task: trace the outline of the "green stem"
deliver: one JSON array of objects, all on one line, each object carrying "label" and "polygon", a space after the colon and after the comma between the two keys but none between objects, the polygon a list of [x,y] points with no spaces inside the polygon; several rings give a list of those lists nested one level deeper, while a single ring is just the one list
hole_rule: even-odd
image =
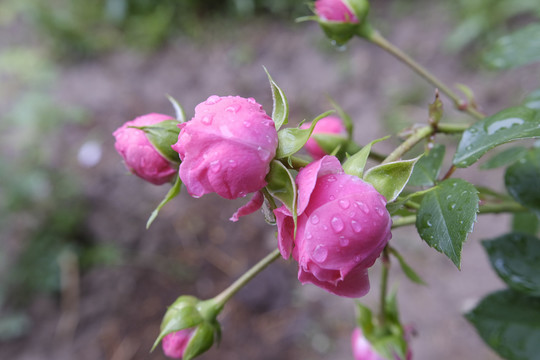
[{"label": "green stem", "polygon": [[374,31],[368,39],[369,40],[394,56],[399,60],[408,66],[430,83],[432,84],[447,96],[453,101],[455,106],[458,110],[463,111],[476,118],[477,119],[481,119],[485,117],[484,115],[458,96],[458,95],[447,86],[434,75],[406,54],[383,37],[378,31]]},{"label": "green stem", "polygon": [[470,127],[470,124],[465,123],[461,124],[445,123],[441,123],[437,124],[437,131],[438,133],[451,134],[460,134],[462,133]]},{"label": "green stem", "polygon": [[388,250],[388,246],[384,248],[382,256],[382,269],[380,289],[380,298],[379,302],[380,310],[380,318],[381,326],[385,325],[386,319],[386,302],[388,283],[388,279],[390,264],[390,262]]},{"label": "green stem", "polygon": [[410,225],[415,224],[416,220],[416,215],[411,215],[409,216],[399,217],[392,220],[392,229],[396,228]]},{"label": "green stem", "polygon": [[383,164],[398,160],[407,152],[419,142],[433,134],[434,130],[432,126],[429,125],[416,129],[413,134],[409,137],[400,145],[389,155],[384,159]]},{"label": "green stem", "polygon": [[227,302],[233,296],[243,287],[257,275],[269,265],[276,260],[281,256],[279,249],[275,249],[251,268],[232,284],[226,289],[214,298],[213,300],[218,307],[218,308],[222,308]]}]

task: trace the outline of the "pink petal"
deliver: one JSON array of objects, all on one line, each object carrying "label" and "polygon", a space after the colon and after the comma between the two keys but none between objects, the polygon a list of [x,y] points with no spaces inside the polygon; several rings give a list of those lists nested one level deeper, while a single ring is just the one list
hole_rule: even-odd
[{"label": "pink petal", "polygon": [[262,207],[264,201],[264,197],[261,191],[257,191],[250,200],[249,202],[238,209],[229,220],[233,222],[238,221],[240,217],[248,215],[256,211]]}]

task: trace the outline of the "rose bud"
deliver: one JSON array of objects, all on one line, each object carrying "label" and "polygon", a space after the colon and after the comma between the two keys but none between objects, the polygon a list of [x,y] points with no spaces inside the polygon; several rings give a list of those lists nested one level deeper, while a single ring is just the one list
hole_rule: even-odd
[{"label": "rose bud", "polygon": [[315,3],[315,13],[318,18],[317,20],[327,36],[340,45],[344,44],[355,35],[361,35],[365,24],[363,24],[369,10],[369,3],[365,0],[317,0]]},{"label": "rose bud", "polygon": [[162,348],[165,355],[172,358],[181,359],[183,356],[188,343],[191,338],[194,329],[184,329],[179,331],[167,334],[162,340]]},{"label": "rose bud", "polygon": [[234,199],[262,189],[266,184],[265,178],[269,170],[269,165],[276,152],[278,140],[274,122],[253,98],[211,96],[195,108],[195,115],[192,120],[179,125],[181,129],[177,143],[173,147],[179,154],[182,161],[179,170],[180,177],[191,195],[197,197],[214,192],[227,199]]},{"label": "rose bud", "polygon": [[[353,352],[353,356],[355,360],[386,360],[386,357],[381,356],[376,350],[375,348],[369,341],[362,333],[361,329],[355,328],[352,334],[351,339],[352,348]],[[412,360],[412,353],[407,346],[407,352],[405,358],[401,357],[394,352],[394,360]]]},{"label": "rose bud", "polygon": [[[309,140],[305,143],[305,148],[310,155],[315,160],[317,160],[328,154],[318,143],[314,135],[318,135],[316,134],[335,136],[338,143],[347,140],[347,131],[343,121],[339,117],[333,116],[328,116],[318,121]],[[309,128],[312,123],[308,123],[301,126],[302,129]]]},{"label": "rose bud", "polygon": [[292,252],[292,256],[299,264],[298,279],[303,283],[312,283],[332,293],[347,297],[361,297],[369,291],[369,282],[367,269],[372,266],[391,237],[391,218],[385,206],[386,202],[383,196],[376,191],[374,187],[355,176],[345,174],[337,158],[329,155],[301,169],[296,179],[298,188],[297,221],[296,237],[294,239],[294,223],[292,213],[284,206],[275,210],[278,232],[279,248],[284,258],[288,258]]},{"label": "rose bud", "polygon": [[156,185],[160,185],[173,180],[178,168],[155,148],[150,141],[143,130],[135,128],[153,125],[173,119],[170,116],[161,114],[151,113],[137,118],[124,124],[113,133],[116,140],[115,147],[124,160],[125,164],[129,171],[149,182]]}]

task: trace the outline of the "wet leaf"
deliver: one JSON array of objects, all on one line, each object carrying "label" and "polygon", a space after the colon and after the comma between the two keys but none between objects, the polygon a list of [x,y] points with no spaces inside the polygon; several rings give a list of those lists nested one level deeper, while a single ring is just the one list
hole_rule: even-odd
[{"label": "wet leaf", "polygon": [[540,60],[540,24],[536,23],[527,26],[516,31],[511,34],[499,38],[485,53],[483,57],[484,62],[490,67],[496,69],[508,69],[532,63]]},{"label": "wet leaf", "polygon": [[519,212],[513,214],[512,225],[512,230],[517,232],[526,233],[534,235],[538,233],[539,227],[539,221],[538,217],[535,213],[531,212]]},{"label": "wet leaf", "polygon": [[276,130],[278,130],[284,125],[288,123],[289,108],[288,104],[287,99],[283,91],[275,82],[270,75],[267,69],[264,68],[269,80],[271,86],[273,101],[273,105],[272,118],[275,124]]},{"label": "wet leaf", "polygon": [[350,157],[343,165],[344,172],[348,174],[356,176],[362,178],[364,173],[364,169],[372,147],[376,143],[387,139],[391,136],[387,136],[382,138],[374,140],[366,145],[360,150]]},{"label": "wet leaf", "polygon": [[474,163],[489,150],[497,146],[514,140],[537,137],[540,137],[540,112],[524,107],[511,107],[486,118],[474,124],[464,132],[453,160],[453,164],[459,168],[467,167]]},{"label": "wet leaf", "polygon": [[479,204],[478,192],[473,185],[461,179],[448,179],[438,185],[424,196],[420,204],[420,208],[417,214],[416,227],[421,238],[438,251],[446,255],[459,269],[460,267],[462,246],[468,235],[472,230],[477,215]]},{"label": "wet leaf", "polygon": [[479,167],[479,168],[484,170],[496,168],[506,166],[518,160],[524,156],[527,151],[527,149],[523,147],[512,147],[501,152],[495,155]]},{"label": "wet leaf", "polygon": [[521,291],[533,296],[540,296],[540,240],[532,235],[521,233],[511,233],[492,240],[486,240],[481,242],[487,252],[492,266],[502,280],[511,288],[518,291]]},{"label": "wet leaf", "polygon": [[540,213],[540,187],[538,186],[540,177],[540,148],[536,148],[527,152],[527,155],[520,160],[509,167],[505,174],[505,184],[508,191],[514,199],[523,205],[534,210],[538,213]]},{"label": "wet leaf", "polygon": [[436,144],[432,149],[423,156],[420,159],[416,164],[409,180],[408,185],[417,186],[430,186],[434,185],[436,180],[439,175],[445,153],[445,146],[438,144]]},{"label": "wet leaf", "polygon": [[365,173],[364,178],[365,181],[373,185],[377,191],[385,197],[388,203],[394,201],[401,192],[409,180],[414,167],[419,158],[414,159],[398,161],[379,165],[371,168]]},{"label": "wet leaf", "polygon": [[504,359],[513,360],[540,360],[540,298],[528,296],[522,293],[511,290],[503,290],[491,294],[486,297],[471,311],[465,315],[468,321],[472,323],[483,340]]}]

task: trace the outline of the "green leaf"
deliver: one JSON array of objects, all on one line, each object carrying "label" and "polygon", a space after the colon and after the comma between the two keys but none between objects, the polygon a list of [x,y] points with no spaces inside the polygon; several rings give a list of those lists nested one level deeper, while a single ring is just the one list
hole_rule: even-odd
[{"label": "green leaf", "polygon": [[502,280],[511,288],[517,291],[524,292],[532,296],[540,296],[540,240],[532,235],[521,233],[510,233],[494,239],[482,241],[482,244],[488,254],[492,266]]},{"label": "green leaf", "polygon": [[170,101],[175,111],[176,119],[179,122],[177,123],[182,123],[186,121],[186,116],[184,111],[182,107],[172,96],[168,95],[167,96],[168,100]]},{"label": "green leaf", "polygon": [[144,131],[148,139],[159,153],[168,160],[174,163],[180,163],[179,154],[170,146],[178,142],[178,137],[180,130],[178,127],[179,122],[175,120],[166,120],[155,124],[137,127],[136,128]]},{"label": "green leaf", "polygon": [[538,233],[539,227],[539,221],[538,217],[535,213],[531,212],[519,212],[513,214],[512,225],[512,230],[518,232],[530,234],[534,235]]},{"label": "green leaf", "polygon": [[419,158],[419,157],[414,159],[398,161],[379,165],[371,168],[365,173],[364,178],[365,181],[372,184],[378,192],[382,194],[386,198],[388,203],[396,199],[407,183],[410,177],[414,167]]},{"label": "green leaf", "polygon": [[343,152],[342,149],[348,142],[347,138],[338,135],[323,133],[319,133],[317,134],[313,134],[312,137],[323,150],[326,154],[341,153]]},{"label": "green leaf", "polygon": [[498,39],[485,53],[483,57],[485,64],[494,69],[508,69],[532,63],[540,60],[540,24],[536,23],[527,26],[516,31],[509,35],[504,36]]},{"label": "green leaf", "polygon": [[147,221],[146,225],[146,229],[148,229],[158,215],[162,207],[175,197],[180,194],[182,182],[179,176],[177,175],[176,179],[174,184],[168,192],[165,197],[156,208],[152,213]]},{"label": "green leaf", "polygon": [[506,166],[518,160],[524,156],[527,151],[527,148],[521,147],[513,147],[500,152],[492,157],[486,162],[479,166],[479,168],[484,170],[496,168]]},{"label": "green leaf", "polygon": [[511,290],[503,290],[491,294],[484,298],[477,307],[465,315],[468,321],[474,325],[478,333],[486,343],[504,359],[513,360],[540,360],[540,298],[528,296],[522,293]]},{"label": "green leaf", "polygon": [[372,336],[375,330],[373,320],[373,316],[372,312],[369,308],[357,301],[356,302],[356,322],[362,331],[362,332],[366,338]]},{"label": "green leaf", "polygon": [[438,144],[436,144],[433,148],[426,153],[417,163],[414,168],[413,172],[407,185],[416,186],[433,186],[440,172],[445,153],[445,146]]},{"label": "green leaf", "polygon": [[497,146],[514,140],[537,137],[540,137],[540,113],[534,110],[524,107],[511,107],[477,122],[464,132],[453,160],[453,164],[459,168],[467,167],[474,163],[489,150]]},{"label": "green leaf", "polygon": [[281,201],[290,211],[293,216],[293,219],[295,227],[295,233],[296,235],[297,213],[297,189],[294,177],[290,170],[285,167],[280,161],[273,160],[270,164],[270,171],[266,177],[267,184],[266,188],[271,195]]},{"label": "green leaf", "polygon": [[215,328],[212,324],[205,322],[200,324],[192,335],[191,338],[186,347],[183,354],[182,359],[186,360],[190,360],[205,352],[213,345],[214,339]]},{"label": "green leaf", "polygon": [[363,175],[365,166],[373,145],[378,142],[388,139],[391,136],[387,136],[382,138],[374,140],[365,146],[348,159],[343,165],[344,172],[348,174],[356,176],[362,179]]},{"label": "green leaf", "polygon": [[540,187],[538,186],[540,177],[540,148],[536,148],[529,151],[523,158],[507,168],[505,175],[505,184],[508,191],[513,198],[523,205],[532,209],[539,213],[540,213]]},{"label": "green leaf", "polygon": [[395,249],[390,247],[390,253],[396,257],[404,273],[409,279],[415,283],[422,285],[426,285],[425,281],[408,265],[400,253]]},{"label": "green leaf", "polygon": [[460,268],[462,245],[465,241],[468,233],[472,231],[477,214],[479,205],[479,200],[477,191],[473,185],[461,179],[447,179],[425,195],[420,204],[420,208],[417,213],[416,226],[420,237],[432,247],[449,257],[459,269]]},{"label": "green leaf", "polygon": [[276,158],[280,159],[288,157],[292,155],[301,149],[309,139],[317,122],[321,119],[331,114],[332,112],[331,110],[320,115],[312,121],[311,125],[308,129],[293,128],[289,128],[283,129],[278,132],[278,147],[276,151]]},{"label": "green leaf", "polygon": [[277,85],[270,75],[267,69],[264,66],[264,69],[268,77],[271,86],[273,101],[273,105],[272,118],[275,124],[276,130],[278,130],[284,125],[288,123],[289,109],[287,99],[284,93],[281,88]]}]

